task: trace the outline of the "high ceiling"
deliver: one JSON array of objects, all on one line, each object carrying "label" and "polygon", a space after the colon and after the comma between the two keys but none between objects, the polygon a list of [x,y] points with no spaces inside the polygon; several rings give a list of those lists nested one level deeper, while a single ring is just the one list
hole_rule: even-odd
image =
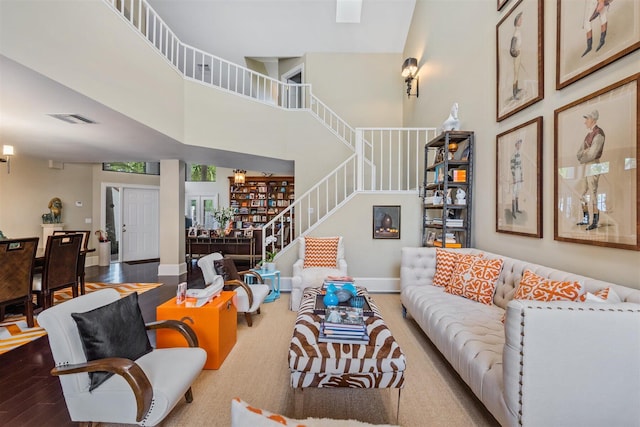
[{"label": "high ceiling", "polygon": [[[246,57],[268,62],[281,58],[301,56],[307,52],[334,52],[387,53],[402,52],[416,0],[362,0],[360,23],[336,23],[336,0],[148,0],[153,7],[183,42],[231,61],[244,65]],[[216,165],[282,173],[292,172],[291,162],[185,145],[170,138],[0,55],[0,142],[16,146],[16,152],[63,162],[92,162],[178,158],[188,161],[212,158]],[[74,112],[95,120],[97,125],[69,124],[46,115],[59,112]],[[359,0],[338,0],[347,3]]]}]

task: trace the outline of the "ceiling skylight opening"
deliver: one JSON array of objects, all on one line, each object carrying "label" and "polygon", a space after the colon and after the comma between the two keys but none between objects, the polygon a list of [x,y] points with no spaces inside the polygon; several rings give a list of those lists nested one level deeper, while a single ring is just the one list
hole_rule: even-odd
[{"label": "ceiling skylight opening", "polygon": [[336,23],[360,23],[361,19],[362,4],[362,0],[336,0]]},{"label": "ceiling skylight opening", "polygon": [[96,122],[83,116],[79,114],[48,114],[52,117],[66,122],[72,124],[95,124]]}]

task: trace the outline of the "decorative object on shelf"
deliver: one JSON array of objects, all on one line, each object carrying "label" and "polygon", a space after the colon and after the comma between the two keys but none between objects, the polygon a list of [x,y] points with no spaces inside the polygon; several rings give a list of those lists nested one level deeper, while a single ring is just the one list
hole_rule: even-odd
[{"label": "decorative object on shelf", "polygon": [[554,149],[554,240],[640,251],[640,210],[638,206],[637,190],[640,182],[636,161],[640,139],[639,131],[640,73],[637,73],[560,108],[555,110]]},{"label": "decorative object on shelf", "polygon": [[462,188],[458,188],[456,194],[456,204],[459,205],[466,205],[466,193]]},{"label": "decorative object on shelf", "polygon": [[373,206],[373,239],[400,239],[400,206]]},{"label": "decorative object on shelf", "polygon": [[[407,87],[406,91],[408,98],[412,96],[419,97],[419,78],[417,75],[418,63],[416,58],[410,57],[405,60],[402,67],[402,76],[405,80]],[[415,78],[416,82],[416,92],[412,94],[411,92],[412,88],[412,83]]]},{"label": "decorative object on shelf", "polygon": [[542,238],[542,172],[541,167],[542,157],[542,116],[531,120],[496,136],[496,231],[505,233]]},{"label": "decorative object on shelf", "polygon": [[234,183],[237,184],[243,184],[245,183],[246,175],[246,170],[239,169],[235,169],[234,171],[233,169],[234,177]]},{"label": "decorative object on shelf", "polygon": [[[455,131],[460,130],[460,122],[458,116],[458,111],[459,109],[457,101],[456,103],[455,101],[451,108],[450,113],[447,119],[443,122],[441,130],[442,132],[449,131]],[[450,145],[449,151],[454,152],[457,150],[457,143],[454,150]]]},{"label": "decorative object on shelf", "polygon": [[496,120],[501,121],[543,99],[544,95],[543,60],[543,0],[520,0],[509,10],[496,26],[497,59],[496,82],[497,103]]},{"label": "decorative object on shelf", "polygon": [[[576,17],[583,17],[586,11],[582,8],[588,7],[582,2],[576,2],[564,0],[558,2],[557,13],[556,76],[556,89],[559,90],[614,62],[640,48],[640,29],[637,24],[640,19],[640,2],[634,1],[612,3],[608,0],[604,0],[604,7],[602,11],[593,10],[584,29],[578,28],[575,21]],[[634,21],[635,25],[624,25],[622,21],[618,21],[621,25],[615,25],[615,36],[607,38],[607,13],[610,7],[613,14],[629,23]],[[596,2],[593,7],[599,6],[601,2]]]},{"label": "decorative object on shelf", "polygon": [[1,230],[0,231],[0,240],[8,240],[8,237],[5,236]]},{"label": "decorative object on shelf", "polygon": [[105,231],[101,230],[98,230],[94,233],[97,237],[99,242],[108,242],[109,240],[108,235]]},{"label": "decorative object on shelf", "polygon": [[[231,220],[234,216],[235,210],[229,206],[224,208],[217,208],[212,210],[212,216],[218,224],[218,228],[214,230],[217,233],[218,237],[224,237],[227,233],[228,226]],[[222,233],[222,235],[219,234]]]},{"label": "decorative object on shelf", "polygon": [[359,308],[363,308],[365,300],[363,296],[353,296],[350,300],[349,302],[352,307]]},{"label": "decorative object on shelf", "polygon": [[44,224],[56,224],[61,223],[62,206],[62,202],[60,198],[54,197],[49,201],[48,206],[50,212],[42,215],[42,220]]},{"label": "decorative object on shelf", "polygon": [[339,301],[339,299],[335,292],[329,292],[329,290],[328,289],[326,294],[323,298],[323,303],[324,303],[326,307],[338,305]]},{"label": "decorative object on shelf", "polygon": [[15,155],[14,154],[14,147],[11,145],[3,145],[2,156],[3,154],[4,158],[0,158],[0,163],[7,163],[7,172],[9,175],[10,171],[10,162],[11,156]]}]

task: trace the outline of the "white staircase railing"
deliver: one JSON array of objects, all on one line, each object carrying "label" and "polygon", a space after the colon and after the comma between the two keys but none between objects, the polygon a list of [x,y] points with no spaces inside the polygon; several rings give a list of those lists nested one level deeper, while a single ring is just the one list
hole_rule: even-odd
[{"label": "white staircase railing", "polygon": [[[371,191],[404,192],[417,192],[420,187],[424,144],[436,135],[436,128],[367,128],[353,129],[331,109],[313,94],[309,84],[292,84],[284,83],[181,42],[173,32],[146,0],[103,0],[152,45],[154,49],[164,57],[170,65],[186,79],[195,81],[279,108],[309,111],[341,141],[355,152],[323,179],[301,196],[297,197],[295,202],[264,226],[263,239],[263,259],[267,249],[284,249],[298,237],[307,233],[343,204],[357,192]],[[275,234],[278,241],[267,246],[264,241]]]}]

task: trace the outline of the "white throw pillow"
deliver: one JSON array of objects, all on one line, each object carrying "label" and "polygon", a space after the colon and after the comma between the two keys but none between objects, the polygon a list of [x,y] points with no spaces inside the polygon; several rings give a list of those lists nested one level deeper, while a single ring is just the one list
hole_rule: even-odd
[{"label": "white throw pillow", "polygon": [[390,425],[375,425],[354,420],[339,420],[324,418],[320,419],[316,418],[310,418],[299,420],[293,419],[261,409],[253,407],[238,398],[232,399],[231,416],[231,427],[275,427],[284,426],[307,427],[365,427],[369,426],[388,427],[398,427]]}]

